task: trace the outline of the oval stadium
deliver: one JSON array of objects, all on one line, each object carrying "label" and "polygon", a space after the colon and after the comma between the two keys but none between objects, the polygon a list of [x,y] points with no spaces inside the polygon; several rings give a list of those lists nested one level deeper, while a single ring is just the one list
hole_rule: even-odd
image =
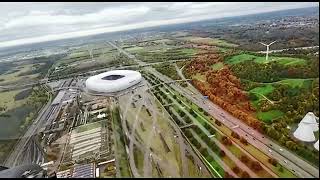
[{"label": "oval stadium", "polygon": [[103,73],[90,77],[86,80],[86,88],[89,92],[98,93],[112,93],[121,91],[126,89],[140,82],[142,78],[141,74],[139,72],[130,70],[113,70],[115,71],[110,71]]}]

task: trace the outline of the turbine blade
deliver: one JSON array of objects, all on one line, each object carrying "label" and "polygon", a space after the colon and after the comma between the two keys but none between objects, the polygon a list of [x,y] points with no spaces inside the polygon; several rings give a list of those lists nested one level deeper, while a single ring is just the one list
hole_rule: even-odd
[{"label": "turbine blade", "polygon": [[261,42],[258,42],[261,44],[265,46],[269,46]]},{"label": "turbine blade", "polygon": [[269,46],[276,42],[277,41],[274,41],[270,43]]}]

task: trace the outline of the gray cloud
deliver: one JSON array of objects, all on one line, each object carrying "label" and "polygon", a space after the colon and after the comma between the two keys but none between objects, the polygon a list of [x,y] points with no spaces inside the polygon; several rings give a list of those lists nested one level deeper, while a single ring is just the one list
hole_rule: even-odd
[{"label": "gray cloud", "polygon": [[0,47],[5,47],[17,45],[65,38],[76,37],[108,32],[146,27],[195,21],[206,19],[249,14],[279,10],[316,6],[320,6],[315,2],[251,2],[205,2],[201,3],[185,2],[177,2],[169,3],[165,2],[147,3],[91,3],[87,2],[75,3],[60,3],[0,3]]}]

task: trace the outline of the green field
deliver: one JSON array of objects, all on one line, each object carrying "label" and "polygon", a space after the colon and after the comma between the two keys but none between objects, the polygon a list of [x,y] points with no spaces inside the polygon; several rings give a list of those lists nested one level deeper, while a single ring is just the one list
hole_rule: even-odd
[{"label": "green field", "polygon": [[24,90],[11,90],[13,91],[1,92],[0,93],[0,107],[4,107],[5,106],[7,107],[7,111],[11,109],[17,108],[25,103],[27,99],[23,99],[16,101],[15,98],[16,95],[23,91]]},{"label": "green field", "polygon": [[213,70],[219,70],[223,68],[224,66],[225,65],[221,62],[217,62],[219,63],[214,64],[211,66]]},{"label": "green field", "polygon": [[132,52],[136,52],[143,51],[144,48],[139,46],[135,46],[131,47],[125,48],[126,51]]},{"label": "green field", "polygon": [[252,89],[248,92],[255,93],[265,95],[266,95],[270,93],[274,90],[274,87],[270,84],[260,87],[257,87],[253,89]]},{"label": "green field", "polygon": [[312,81],[312,79],[286,79],[282,80],[275,83],[278,83],[286,84],[292,87],[292,88],[299,87],[297,88],[302,88],[302,87],[310,85]]},{"label": "green field", "polygon": [[270,110],[272,111],[262,112],[258,112],[257,114],[257,118],[267,123],[272,122],[272,120],[273,120],[280,117],[284,115],[284,113],[278,110]]},{"label": "green field", "polygon": [[267,60],[266,62],[265,56],[258,56],[250,54],[242,53],[241,54],[233,56],[227,59],[226,63],[231,64],[235,64],[240,63],[246,61],[250,61],[252,60],[257,63],[267,63],[273,61],[286,66],[302,64],[306,64],[306,62],[304,59],[287,57],[281,57],[269,56],[268,62]]},{"label": "green field", "polygon": [[188,41],[194,43],[206,44],[210,45],[226,47],[237,47],[238,45],[231,43],[227,42],[224,40],[213,38],[205,38],[199,37],[190,36],[186,37],[180,38],[179,39]]},{"label": "green field", "polygon": [[36,78],[40,75],[38,74],[34,74],[23,76],[19,76],[19,74],[28,72],[32,70],[33,64],[30,64],[26,65],[18,66],[12,69],[11,74],[10,72],[0,75],[0,79],[2,79],[2,81],[0,83],[2,85],[18,82],[22,81],[27,82],[29,80],[31,80]]},{"label": "green field", "polygon": [[76,128],[76,132],[79,133],[93,129],[100,127],[101,127],[101,123],[99,122],[94,122],[96,123],[92,123],[84,125],[79,126]]},{"label": "green field", "polygon": [[184,49],[180,49],[180,51],[187,54],[188,55],[195,55],[198,51],[198,49],[186,48],[182,48]]}]

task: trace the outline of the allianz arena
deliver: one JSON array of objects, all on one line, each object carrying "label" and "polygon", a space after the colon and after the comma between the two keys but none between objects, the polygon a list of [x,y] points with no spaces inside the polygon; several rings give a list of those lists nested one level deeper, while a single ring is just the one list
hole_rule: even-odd
[{"label": "allianz arena", "polygon": [[100,93],[112,93],[124,90],[134,85],[139,83],[142,79],[142,77],[140,73],[136,71],[128,70],[113,70],[115,71],[110,71],[93,76],[88,78],[85,83],[86,87],[86,88],[89,92]]}]

